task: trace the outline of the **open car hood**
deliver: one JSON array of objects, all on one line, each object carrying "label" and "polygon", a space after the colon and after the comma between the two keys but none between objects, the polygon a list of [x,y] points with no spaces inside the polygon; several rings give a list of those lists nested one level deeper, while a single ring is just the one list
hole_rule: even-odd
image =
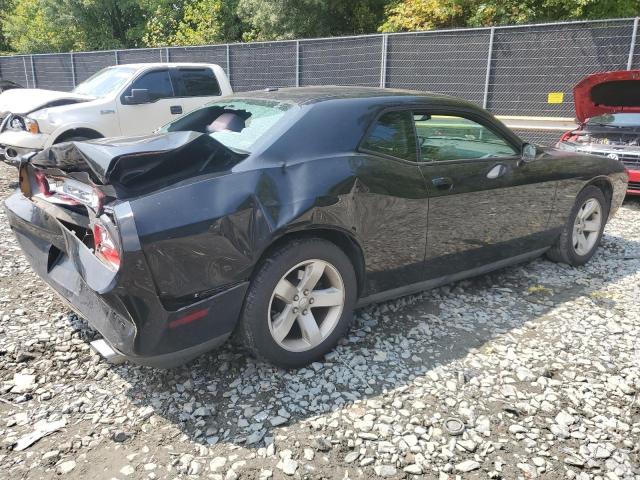
[{"label": "open car hood", "polygon": [[573,92],[576,116],[579,122],[583,123],[588,119],[598,115],[626,112],[633,113],[640,113],[640,70],[630,70],[628,71],[614,71],[597,73],[586,77],[574,87]]}]

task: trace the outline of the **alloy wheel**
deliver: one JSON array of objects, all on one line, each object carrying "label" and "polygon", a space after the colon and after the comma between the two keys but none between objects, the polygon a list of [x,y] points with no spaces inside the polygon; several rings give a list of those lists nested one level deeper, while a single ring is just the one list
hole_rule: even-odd
[{"label": "alloy wheel", "polygon": [[594,198],[589,198],[583,204],[577,212],[574,224],[572,239],[574,249],[577,255],[583,256],[588,254],[595,245],[599,237],[599,233],[602,225],[602,207],[599,201]]},{"label": "alloy wheel", "polygon": [[288,271],[277,283],[270,300],[268,313],[270,333],[277,344],[288,351],[303,352],[317,347],[331,334],[339,322],[345,303],[345,288],[343,280],[337,269],[327,261],[312,259],[300,263]]}]

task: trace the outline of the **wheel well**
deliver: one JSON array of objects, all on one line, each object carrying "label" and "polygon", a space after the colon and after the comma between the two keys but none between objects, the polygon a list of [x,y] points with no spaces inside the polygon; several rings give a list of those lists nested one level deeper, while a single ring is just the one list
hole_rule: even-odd
[{"label": "wheel well", "polygon": [[610,209],[612,198],[613,192],[613,188],[610,182],[606,179],[602,178],[598,178],[589,183],[587,186],[594,186],[600,189],[603,193],[608,203]]},{"label": "wheel well", "polygon": [[83,137],[91,139],[103,138],[103,135],[94,130],[85,128],[80,128],[67,131],[58,136],[54,142],[54,144],[60,143],[65,141],[70,138],[77,137]]},{"label": "wheel well", "polygon": [[365,282],[365,265],[363,253],[359,245],[347,234],[337,230],[329,229],[314,229],[310,230],[291,232],[284,235],[271,244],[261,255],[261,260],[267,258],[273,250],[284,244],[296,239],[312,238],[320,238],[332,242],[342,250],[350,260],[355,270],[358,286],[358,297],[364,292]]}]

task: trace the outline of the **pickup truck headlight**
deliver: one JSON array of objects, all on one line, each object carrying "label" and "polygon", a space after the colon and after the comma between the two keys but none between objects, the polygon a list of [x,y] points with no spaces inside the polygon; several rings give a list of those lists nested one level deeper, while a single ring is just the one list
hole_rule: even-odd
[{"label": "pickup truck headlight", "polygon": [[38,122],[34,120],[29,118],[24,118],[25,130],[33,134],[36,134],[40,133]]},{"label": "pickup truck headlight", "polygon": [[34,120],[26,117],[21,117],[15,116],[10,122],[11,129],[16,130],[23,130],[33,134],[37,134],[40,133],[38,122]]}]

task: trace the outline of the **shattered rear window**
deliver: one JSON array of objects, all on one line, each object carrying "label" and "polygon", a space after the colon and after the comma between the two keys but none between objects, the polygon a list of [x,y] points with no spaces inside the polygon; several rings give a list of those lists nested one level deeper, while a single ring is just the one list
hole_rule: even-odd
[{"label": "shattered rear window", "polygon": [[225,112],[236,112],[244,118],[245,125],[243,129],[237,132],[228,130],[212,132],[210,136],[231,149],[251,152],[252,146],[279,121],[292,106],[291,104],[270,101],[250,100],[240,100],[228,103],[216,102],[211,106],[222,106]]},{"label": "shattered rear window", "polygon": [[294,105],[290,103],[277,101],[257,99],[235,99],[230,98],[210,103],[200,109],[191,112],[160,129],[159,132],[192,131],[205,133],[231,150],[241,153],[251,153],[254,146],[265,134],[275,126]]}]

